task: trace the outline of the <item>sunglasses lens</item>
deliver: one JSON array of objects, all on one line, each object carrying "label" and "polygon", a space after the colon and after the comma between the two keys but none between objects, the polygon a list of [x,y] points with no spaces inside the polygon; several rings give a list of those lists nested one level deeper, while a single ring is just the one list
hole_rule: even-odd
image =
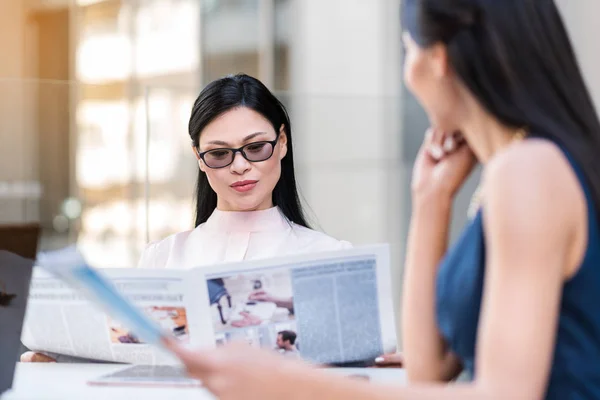
[{"label": "sunglasses lens", "polygon": [[251,143],[244,147],[244,154],[246,158],[250,161],[255,162],[264,161],[271,157],[273,153],[273,147],[271,143],[267,142],[258,142],[256,143]]},{"label": "sunglasses lens", "polygon": [[230,150],[217,149],[217,150],[207,152],[204,156],[204,161],[209,167],[214,168],[221,168],[226,166],[230,164],[233,160],[233,152]]}]

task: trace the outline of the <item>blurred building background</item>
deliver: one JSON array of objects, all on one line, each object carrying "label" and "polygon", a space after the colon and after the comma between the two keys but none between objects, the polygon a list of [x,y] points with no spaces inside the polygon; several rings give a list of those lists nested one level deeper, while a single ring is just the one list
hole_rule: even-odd
[{"label": "blurred building background", "polygon": [[[100,267],[134,266],[146,243],[193,226],[193,193],[197,165],[190,149],[186,126],[192,104],[204,84],[229,73],[245,72],[262,80],[286,103],[291,115],[300,188],[314,226],[328,234],[357,243],[390,242],[395,286],[399,286],[406,233],[410,212],[409,181],[411,166],[427,125],[425,114],[402,85],[399,10],[400,0],[0,0],[0,223],[40,221],[43,227],[42,249],[56,248],[77,241],[90,261]],[[598,0],[560,1],[594,98],[600,103],[600,56],[595,38],[599,32],[594,18],[600,11]],[[453,235],[465,220],[465,209],[477,179],[475,175],[458,198]]]},{"label": "blurred building background", "polygon": [[244,72],[262,79],[285,103],[291,114],[300,187],[314,226],[332,235],[358,243],[391,241],[398,244],[401,234],[401,198],[402,142],[400,134],[401,106],[399,0],[76,0],[1,0],[0,5],[3,64],[0,74],[2,93],[2,136],[4,201],[0,217],[3,221],[40,220],[44,228],[43,248],[53,248],[76,240],[93,264],[110,267],[135,265],[145,243],[193,227],[193,193],[197,166],[191,150],[186,126],[192,104],[204,84],[229,73]]}]

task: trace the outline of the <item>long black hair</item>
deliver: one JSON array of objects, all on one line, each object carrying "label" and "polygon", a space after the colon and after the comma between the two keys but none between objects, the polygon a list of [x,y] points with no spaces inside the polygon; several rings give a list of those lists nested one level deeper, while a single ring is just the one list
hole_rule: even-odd
[{"label": "long black hair", "polygon": [[591,189],[596,209],[600,208],[600,123],[561,17],[553,0],[405,0],[402,14],[403,26],[420,47],[427,47],[439,42],[446,45],[451,65],[461,80],[487,111],[508,126],[528,129],[530,135],[548,139],[564,147],[580,165]]},{"label": "long black hair", "polygon": [[[287,219],[299,225],[308,227],[301,205],[297,189],[294,170],[293,157],[292,134],[290,120],[285,107],[259,80],[244,74],[226,76],[212,82],[203,89],[194,104],[189,123],[189,133],[193,146],[198,148],[200,135],[204,128],[216,118],[228,111],[240,107],[246,107],[260,114],[271,123],[278,135],[283,124],[287,137],[287,153],[281,162],[281,176],[272,193],[273,205],[278,206]],[[217,194],[209,184],[206,174],[199,169],[196,191],[196,214],[195,223],[196,227],[206,221],[217,207]]]}]

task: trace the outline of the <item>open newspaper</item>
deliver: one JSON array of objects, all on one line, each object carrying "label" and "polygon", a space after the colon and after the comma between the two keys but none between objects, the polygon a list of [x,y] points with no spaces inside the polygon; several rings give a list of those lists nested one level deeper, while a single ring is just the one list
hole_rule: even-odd
[{"label": "open newspaper", "polygon": [[353,366],[371,365],[376,357],[397,347],[387,244],[332,252],[246,262],[183,270],[129,269],[110,269],[98,270],[90,268],[73,248],[41,255],[32,282],[22,341],[31,350],[61,354],[88,359],[146,365],[171,365],[179,362],[160,345],[162,336],[173,336],[189,346],[217,346],[231,341],[242,340],[256,346],[272,349],[290,357],[300,357],[320,365]]}]

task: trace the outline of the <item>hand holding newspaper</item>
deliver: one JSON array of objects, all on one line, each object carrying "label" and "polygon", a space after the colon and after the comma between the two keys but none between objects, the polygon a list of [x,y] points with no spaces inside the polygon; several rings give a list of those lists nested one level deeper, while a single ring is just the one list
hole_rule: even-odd
[{"label": "hand holding newspaper", "polygon": [[178,360],[163,347],[162,340],[166,337],[176,337],[182,344],[196,347],[213,346],[241,340],[255,346],[269,348],[291,357],[301,357],[318,365],[355,366],[372,365],[376,356],[396,349],[396,336],[387,245],[378,245],[334,252],[293,256],[285,258],[252,261],[186,270],[120,269],[97,270],[89,267],[81,255],[73,248],[40,255],[32,284],[22,343],[30,349],[98,360],[146,365],[168,365],[179,364]]}]

